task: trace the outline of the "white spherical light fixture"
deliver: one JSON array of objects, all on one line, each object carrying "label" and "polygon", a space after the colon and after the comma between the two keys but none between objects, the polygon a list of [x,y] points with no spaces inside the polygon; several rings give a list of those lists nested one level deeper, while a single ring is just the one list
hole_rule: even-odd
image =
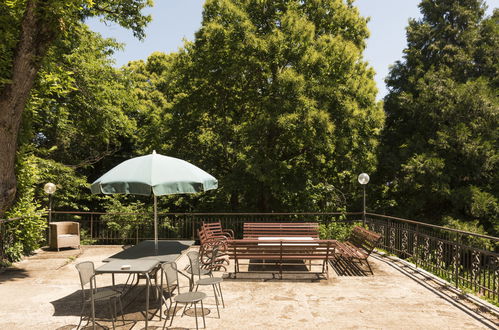
[{"label": "white spherical light fixture", "polygon": [[44,185],[44,192],[50,195],[54,193],[56,190],[56,185],[50,182]]},{"label": "white spherical light fixture", "polygon": [[369,182],[370,178],[368,174],[364,173],[361,173],[358,177],[358,181],[361,185],[365,185]]}]

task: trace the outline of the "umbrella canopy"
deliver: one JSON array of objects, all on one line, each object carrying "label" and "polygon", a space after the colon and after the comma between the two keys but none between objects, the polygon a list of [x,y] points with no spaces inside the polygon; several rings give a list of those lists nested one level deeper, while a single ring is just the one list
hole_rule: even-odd
[{"label": "umbrella canopy", "polygon": [[218,188],[218,181],[211,175],[199,168],[183,160],[154,153],[150,155],[142,156],[130,159],[121,163],[110,170],[95,181],[91,186],[91,190],[93,194],[103,193],[106,194],[128,194],[149,195],[154,194],[155,196],[172,194],[187,193],[194,193]]},{"label": "umbrella canopy", "polygon": [[94,194],[121,194],[154,195],[154,215],[155,245],[157,250],[157,208],[156,196],[163,195],[186,193],[195,193],[218,188],[218,180],[201,169],[183,160],[158,154],[154,151],[149,155],[133,158],[123,162],[113,168],[92,183],[90,191]]}]

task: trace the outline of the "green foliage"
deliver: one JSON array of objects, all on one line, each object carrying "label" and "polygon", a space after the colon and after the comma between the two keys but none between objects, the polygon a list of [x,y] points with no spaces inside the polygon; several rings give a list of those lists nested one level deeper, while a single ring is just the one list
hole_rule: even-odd
[{"label": "green foliage", "polygon": [[[153,5],[152,0],[107,0],[103,1],[83,0],[69,0],[31,1],[22,0],[18,1],[1,1],[0,6],[0,35],[2,35],[2,42],[0,46],[0,89],[10,82],[13,59],[15,55],[15,50],[21,34],[21,24],[29,2],[34,2],[36,7],[36,16],[42,31],[34,31],[30,37],[39,39],[40,44],[49,44],[56,40],[62,41],[70,39],[79,34],[80,25],[87,17],[100,17],[103,21],[114,22],[125,28],[130,29],[136,37],[141,38],[145,36],[145,27],[151,20],[151,15],[141,15],[142,10]],[[36,61],[43,61],[41,57]]]},{"label": "green foliage", "polygon": [[125,139],[129,137],[135,129],[135,121],[128,114],[135,111],[136,98],[128,92],[130,80],[118,70],[112,67],[110,56],[120,45],[108,39],[104,39],[81,25],[77,37],[59,42],[51,49],[39,74],[39,80],[25,114],[24,127],[24,134],[31,138],[37,149],[38,154],[77,168],[86,167],[117,151]]},{"label": "green foliage", "polygon": [[[132,63],[129,67],[137,76],[140,83],[136,92],[141,99],[146,116],[141,126],[145,132],[141,145],[144,150],[153,148],[166,154],[185,159],[205,169],[220,180],[220,189],[200,196],[197,206],[201,210],[268,211],[311,211],[351,207],[357,197],[356,173],[373,170],[375,166],[375,149],[384,118],[380,104],[375,101],[376,89],[373,79],[374,71],[363,61],[362,54],[368,34],[366,21],[350,3],[337,0],[307,1],[292,0],[275,2],[266,1],[214,0],[205,3],[202,25],[193,43],[186,43],[185,48],[172,55],[153,54],[146,63]],[[163,97],[157,94],[149,91],[161,91]]]},{"label": "green foliage", "polygon": [[102,221],[106,223],[107,228],[115,232],[119,233],[119,237],[124,240],[126,239],[135,237],[136,229],[144,227],[144,224],[149,224],[151,221],[150,210],[147,210],[145,205],[142,201],[134,200],[130,203],[128,196],[117,196],[106,197],[106,203],[105,208],[107,213],[101,217]]},{"label": "green foliage", "polygon": [[[445,217],[443,220],[443,225],[446,227],[459,230],[477,234],[482,235],[489,235],[484,229],[482,225],[480,225],[478,220],[465,222],[451,217]],[[470,236],[465,236],[460,243],[471,247],[478,248],[486,250],[493,251],[498,244],[495,242],[485,238],[474,237]]]},{"label": "green foliage", "polygon": [[48,204],[48,196],[42,189],[44,184],[48,182],[56,183],[57,189],[52,202],[52,210],[64,210],[64,209],[88,211],[87,205],[91,199],[88,190],[87,178],[77,173],[74,168],[64,165],[53,160],[33,156],[39,171],[39,180],[36,185],[35,195],[39,201],[43,201],[46,208]]},{"label": "green foliage", "polygon": [[[47,202],[47,197],[41,188],[45,182],[54,182],[58,186],[53,201],[53,208],[57,210],[84,210],[95,209],[96,202],[102,197],[90,195],[88,189],[88,176],[94,176],[91,166],[105,157],[117,152],[124,144],[128,145],[136,128],[135,121],[132,115],[135,111],[136,97],[128,92],[131,81],[127,75],[112,67],[110,55],[121,46],[112,40],[104,39],[81,25],[79,34],[72,39],[57,43],[50,51],[40,72],[38,80],[23,118],[23,125],[20,139],[23,146],[35,155],[40,174],[35,193],[38,200]],[[112,158],[106,161],[114,162]]]},{"label": "green foliage", "polygon": [[22,1],[14,2],[2,1],[0,4],[0,34],[2,37],[2,41],[0,44],[0,87],[10,82],[10,75],[11,63],[14,50],[18,37],[17,32],[19,28],[20,22],[23,12],[22,7],[18,5]]},{"label": "green foliage", "polygon": [[91,245],[96,243],[98,241],[90,236],[90,232],[86,229],[85,228],[81,228],[80,231],[80,241],[81,245]]},{"label": "green foliage", "polygon": [[[102,54],[103,43],[81,26],[87,17],[99,16],[106,21],[112,21],[132,30],[135,36],[143,38],[145,25],[151,20],[150,16],[142,15],[141,10],[152,5],[152,0],[116,0],[95,2],[91,0],[69,0],[31,1],[21,0],[17,1],[3,1],[0,5],[0,31],[2,38],[0,49],[0,95],[3,107],[0,111],[7,115],[2,118],[3,139],[9,147],[2,150],[6,165],[2,167],[2,177],[8,178],[8,183],[2,186],[0,213],[10,208],[15,193],[14,166],[9,160],[13,158],[17,145],[28,145],[33,138],[40,141],[32,143],[42,152],[58,150],[60,154],[55,156],[54,160],[69,163],[77,167],[88,166],[104,156],[116,151],[116,139],[131,132],[128,117],[122,115],[122,110],[129,101],[128,93],[121,93],[127,86],[118,86],[122,81],[111,74],[111,70],[93,71],[106,67],[96,60],[95,53]],[[30,112],[24,110],[36,75],[42,65],[46,70],[39,78],[38,95],[32,95]],[[19,119],[23,113],[24,134],[19,135]],[[81,149],[75,150],[70,141],[80,140]],[[73,129],[75,122],[85,127],[85,131]],[[64,57],[69,53],[83,55],[79,58]],[[105,123],[107,130],[92,129]],[[94,76],[103,78],[96,87]],[[106,111],[95,111],[98,106],[105,106]],[[72,63],[78,70],[72,67],[68,70],[68,63]],[[48,139],[50,146],[44,150]],[[76,159],[81,163],[75,164]]]},{"label": "green foliage", "polygon": [[5,255],[10,262],[19,261],[23,255],[28,255],[38,248],[45,238],[46,221],[46,217],[42,215],[40,206],[35,198],[35,188],[40,176],[40,173],[36,163],[36,157],[28,154],[19,153],[17,166],[18,192],[19,196],[15,204],[7,214],[7,218],[21,218],[18,220],[11,221],[6,224],[6,231],[3,244]]},{"label": "green foliage", "polygon": [[405,50],[404,61],[394,64],[387,81],[390,92],[385,98],[386,126],[383,137],[379,172],[375,177],[380,185],[380,198],[386,201],[378,205],[384,212],[404,217],[440,223],[447,217],[473,222],[478,221],[488,233],[497,234],[498,224],[498,150],[499,102],[496,91],[499,66],[496,60],[499,43],[497,23],[499,13],[496,9],[492,17],[484,18],[484,3],[478,0],[436,1],[423,0],[420,5],[423,17],[420,21],[412,20],[407,29],[408,46]]},{"label": "green foliage", "polygon": [[356,225],[351,223],[341,222],[336,222],[334,221],[327,224],[320,224],[319,229],[320,239],[333,239],[341,241],[347,240],[350,235],[352,230]]}]

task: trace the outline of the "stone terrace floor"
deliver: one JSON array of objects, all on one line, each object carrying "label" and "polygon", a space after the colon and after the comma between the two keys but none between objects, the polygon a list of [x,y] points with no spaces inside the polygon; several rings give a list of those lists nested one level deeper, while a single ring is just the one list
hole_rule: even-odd
[{"label": "stone terrace floor", "polygon": [[[256,276],[240,276],[236,279],[226,279],[222,284],[226,308],[221,310],[221,318],[218,320],[211,286],[204,289],[208,296],[205,304],[206,314],[206,325],[208,329],[435,329],[494,329],[498,327],[497,309],[493,310],[486,308],[487,304],[474,303],[466,296],[457,294],[453,289],[422,272],[416,271],[401,260],[377,254],[369,258],[375,275],[364,272],[348,273],[333,268],[329,270],[329,279],[316,280],[298,279],[290,275],[283,280],[263,279]],[[78,274],[74,266],[78,262],[90,260],[98,267],[103,259],[121,250],[121,246],[85,246],[80,250],[66,250],[59,252],[40,251],[0,274],[0,329],[74,329],[78,325],[81,299]],[[125,296],[125,325],[117,322],[117,329],[144,329],[144,322],[140,311],[144,308],[140,286],[135,293],[139,297],[131,304],[129,296]],[[195,321],[189,310],[181,319],[179,311],[172,326],[177,329],[195,328]],[[97,282],[98,286],[111,285],[111,275],[99,275]],[[149,329],[161,328],[164,324],[157,317],[149,323]],[[105,304],[97,306],[98,316],[105,317],[109,315]],[[180,270],[188,261],[184,253],[178,261]],[[102,326],[111,327],[110,321],[99,321]],[[117,277],[117,283],[124,282],[124,278]],[[186,281],[180,284],[185,291]]]}]

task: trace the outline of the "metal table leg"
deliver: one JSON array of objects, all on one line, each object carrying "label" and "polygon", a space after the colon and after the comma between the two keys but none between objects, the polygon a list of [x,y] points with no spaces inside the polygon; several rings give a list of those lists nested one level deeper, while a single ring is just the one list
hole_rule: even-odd
[{"label": "metal table leg", "polygon": [[150,281],[149,274],[147,273],[145,273],[146,281],[146,305],[145,324],[145,329],[149,328],[148,327],[148,322],[149,304],[149,297]]}]

